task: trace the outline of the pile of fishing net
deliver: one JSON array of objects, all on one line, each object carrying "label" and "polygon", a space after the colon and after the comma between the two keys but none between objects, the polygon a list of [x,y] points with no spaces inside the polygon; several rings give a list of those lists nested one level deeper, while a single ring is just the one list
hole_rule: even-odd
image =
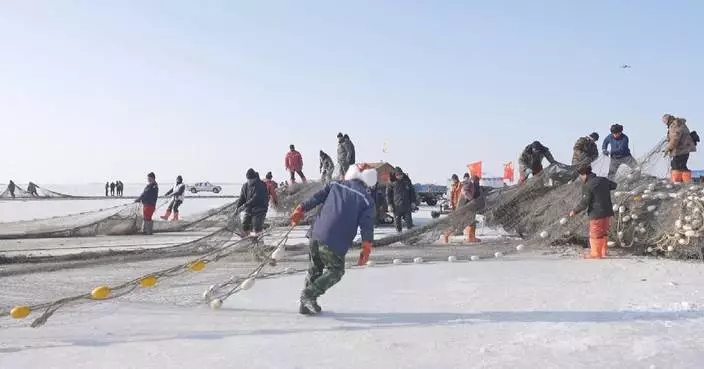
[{"label": "pile of fishing net", "polygon": [[[139,233],[142,229],[143,221],[140,204],[130,203],[105,209],[49,218],[0,223],[0,239],[54,238],[73,237],[90,237],[108,235],[130,235]],[[196,231],[224,227],[236,209],[235,202],[226,205],[184,218],[179,221],[154,221],[154,233]],[[163,206],[171,200],[166,200],[160,205]]]}]

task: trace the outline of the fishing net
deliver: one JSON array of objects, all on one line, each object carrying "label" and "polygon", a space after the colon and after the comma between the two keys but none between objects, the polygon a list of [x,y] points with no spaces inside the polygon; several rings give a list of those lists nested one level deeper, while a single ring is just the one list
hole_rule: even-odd
[{"label": "fishing net", "polygon": [[0,199],[4,199],[17,198],[21,199],[36,198],[78,198],[74,196],[54,191],[38,186],[36,188],[36,196],[23,189],[28,187],[26,186],[15,185],[14,196],[10,190],[8,185],[0,194]]},{"label": "fishing net", "polygon": [[[0,239],[53,238],[78,237],[89,237],[105,235],[130,235],[139,233],[142,228],[143,220],[140,204],[133,203],[99,210],[63,216],[41,219],[0,223]],[[229,217],[236,211],[236,203],[232,202],[214,209],[190,216],[178,221],[154,221],[154,232],[179,232],[203,230],[225,226]],[[171,200],[166,200],[160,207],[164,206]]]}]

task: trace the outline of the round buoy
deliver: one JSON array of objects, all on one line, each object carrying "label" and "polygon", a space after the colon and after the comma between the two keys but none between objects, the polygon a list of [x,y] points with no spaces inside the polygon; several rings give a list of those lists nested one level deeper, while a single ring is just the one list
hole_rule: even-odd
[{"label": "round buoy", "polygon": [[608,247],[612,247],[615,246],[615,242],[613,241],[608,241],[607,244]]},{"label": "round buoy", "polygon": [[403,261],[402,260],[397,258],[398,259],[394,259],[393,262],[394,265],[399,265],[403,264]]},{"label": "round buoy", "polygon": [[449,256],[448,258],[448,262],[451,262],[452,263],[457,261],[457,257],[455,256]]},{"label": "round buoy", "polygon": [[479,256],[475,255],[472,255],[470,258],[471,261],[476,261],[480,260]]},{"label": "round buoy", "polygon": [[219,310],[222,305],[223,301],[220,299],[213,299],[209,304],[212,309],[215,310]]},{"label": "round buoy", "polygon": [[424,261],[422,257],[417,257],[413,259],[413,262],[417,264],[422,263],[424,262],[422,261]]},{"label": "round buoy", "polygon": [[518,251],[522,251],[524,249],[524,245],[522,244],[520,244],[516,246],[516,250]]},{"label": "round buoy", "polygon": [[366,264],[367,267],[374,267],[376,265],[375,261],[371,260],[368,260]]},{"label": "round buoy", "polygon": [[543,231],[540,233],[540,237],[544,239],[548,237],[548,235],[549,235],[547,231]]},{"label": "round buoy", "polygon": [[647,211],[649,212],[653,212],[655,211],[657,207],[654,205],[650,205],[647,207]]},{"label": "round buoy", "polygon": [[242,290],[247,290],[251,288],[255,283],[255,279],[252,277],[245,279],[241,284],[240,286]]},{"label": "round buoy", "polygon": [[494,254],[495,258],[499,258],[503,257],[503,254],[501,252],[497,252]]},{"label": "round buoy", "polygon": [[567,222],[567,218],[564,218],[564,217],[560,219],[560,223],[561,225],[565,225]]},{"label": "round buoy", "polygon": [[284,272],[288,274],[291,274],[296,272],[296,268],[292,267],[289,267],[285,268]]},{"label": "round buoy", "polygon": [[668,246],[667,249],[668,252],[670,252],[674,251],[674,247],[672,246]]},{"label": "round buoy", "polygon": [[623,213],[627,210],[626,209],[624,206],[620,206],[618,210],[620,214],[621,213]]}]

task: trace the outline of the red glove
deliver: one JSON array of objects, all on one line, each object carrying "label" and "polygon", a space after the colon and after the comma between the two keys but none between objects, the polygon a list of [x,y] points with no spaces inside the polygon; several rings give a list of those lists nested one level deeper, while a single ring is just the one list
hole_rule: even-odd
[{"label": "red glove", "polygon": [[359,257],[358,266],[362,266],[366,264],[369,259],[369,257],[371,253],[372,247],[372,243],[369,241],[364,241],[362,244],[362,250]]},{"label": "red glove", "polygon": [[294,211],[291,216],[291,225],[296,226],[294,225],[298,225],[303,218],[304,216],[304,210],[302,206],[303,205],[298,205],[296,209]]}]

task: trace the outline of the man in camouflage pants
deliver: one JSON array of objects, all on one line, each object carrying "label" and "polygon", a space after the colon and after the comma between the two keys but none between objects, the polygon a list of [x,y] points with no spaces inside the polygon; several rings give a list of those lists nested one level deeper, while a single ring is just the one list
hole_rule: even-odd
[{"label": "man in camouflage pants", "polygon": [[340,281],[345,272],[345,257],[351,246],[359,228],[361,233],[363,249],[359,261],[360,265],[366,264],[372,248],[375,204],[369,190],[377,183],[376,170],[364,165],[353,165],[345,175],[346,180],[330,182],[310,199],[297,207],[291,217],[292,224],[297,224],[303,219],[304,213],[320,205],[320,210],[309,233],[310,243],[310,266],[300,300],[299,313],[306,315],[317,314],[322,310],[316,300],[333,286]]}]

